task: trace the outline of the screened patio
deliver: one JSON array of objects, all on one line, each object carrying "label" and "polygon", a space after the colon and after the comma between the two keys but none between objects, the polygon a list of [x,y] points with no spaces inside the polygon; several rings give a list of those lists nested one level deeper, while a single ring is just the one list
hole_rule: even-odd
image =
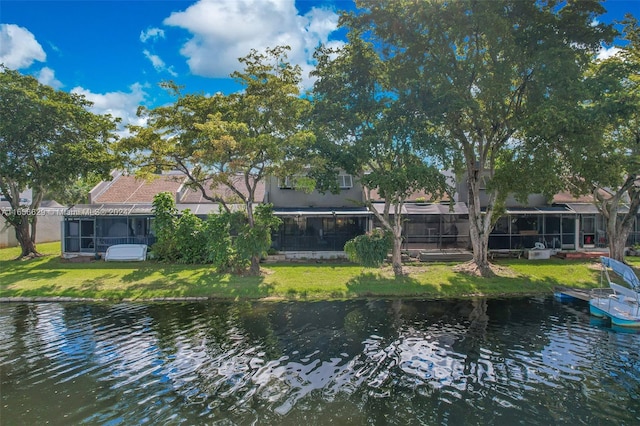
[{"label": "screened patio", "polygon": [[153,216],[150,205],[142,204],[133,204],[131,205],[120,205],[116,207],[105,205],[77,205],[67,210],[62,224],[62,252],[67,253],[96,254],[106,252],[108,247],[118,244],[145,244],[150,246],[156,241],[152,229]]},{"label": "screened patio", "polygon": [[[447,204],[429,203],[405,203],[402,210],[403,220],[403,249],[407,250],[461,248],[467,248],[469,244],[469,234],[468,209],[464,203]],[[383,213],[384,206],[381,202],[374,205],[379,213]],[[377,218],[374,222],[374,227],[382,227]]]},{"label": "screened patio", "polygon": [[566,206],[550,206],[535,208],[509,208],[503,216],[498,219],[489,237],[489,250],[514,250],[532,248],[538,243],[543,243],[547,248],[559,250],[563,249],[574,250],[580,247],[595,245],[597,236],[595,218],[593,224],[590,217],[583,217],[580,223],[580,215],[574,210]]},{"label": "screened patio", "polygon": [[283,222],[279,229],[272,234],[272,248],[279,251],[343,251],[345,243],[357,236],[366,233],[369,228],[370,214],[366,209],[339,209],[333,210],[308,208],[310,209],[274,209],[274,214],[279,217]]}]

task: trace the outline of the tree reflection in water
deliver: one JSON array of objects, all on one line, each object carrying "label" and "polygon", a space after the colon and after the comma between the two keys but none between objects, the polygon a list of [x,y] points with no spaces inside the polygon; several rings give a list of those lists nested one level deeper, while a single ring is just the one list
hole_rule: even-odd
[{"label": "tree reflection in water", "polygon": [[557,423],[594,422],[637,423],[639,416],[640,362],[637,351],[639,335],[591,326],[586,305],[565,305],[550,299],[533,298],[489,300],[481,299],[442,301],[384,300],[302,303],[263,303],[241,302],[162,304],[5,304],[0,312],[0,368],[3,424],[68,423],[126,424],[148,422],[159,424],[225,422],[272,424],[360,424],[379,423],[398,424]]}]

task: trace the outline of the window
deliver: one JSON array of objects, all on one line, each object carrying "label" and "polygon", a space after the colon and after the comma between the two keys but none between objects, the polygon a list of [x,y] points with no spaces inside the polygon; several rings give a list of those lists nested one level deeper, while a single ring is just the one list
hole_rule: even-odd
[{"label": "window", "polygon": [[283,179],[280,179],[279,186],[280,189],[293,189],[295,185],[295,180],[293,176],[288,176]]},{"label": "window", "polygon": [[487,176],[481,176],[480,180],[479,181],[479,189],[482,190],[486,190],[487,188],[488,182],[489,184],[490,178]]},{"label": "window", "polygon": [[352,176],[350,175],[339,175],[338,178],[338,184],[341,189],[349,189],[353,187]]}]

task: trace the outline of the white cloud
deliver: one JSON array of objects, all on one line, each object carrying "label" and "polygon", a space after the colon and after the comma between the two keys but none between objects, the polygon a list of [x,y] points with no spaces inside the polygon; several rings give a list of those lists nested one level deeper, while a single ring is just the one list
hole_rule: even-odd
[{"label": "white cloud", "polygon": [[124,128],[125,125],[130,124],[143,126],[147,122],[136,115],[138,106],[142,104],[147,95],[142,84],[136,83],[129,87],[130,91],[126,92],[118,91],[101,94],[95,93],[81,87],[75,87],[70,92],[83,95],[94,104],[89,110],[97,114],[109,114],[122,119],[118,133],[121,137],[130,134]]},{"label": "white cloud", "polygon": [[174,77],[178,74],[173,70],[173,67],[167,67],[164,61],[157,55],[151,53],[147,50],[144,50],[143,53],[147,59],[151,62],[155,69],[159,72],[166,71]]},{"label": "white cloud", "polygon": [[182,47],[181,54],[186,57],[191,72],[197,75],[209,77],[227,77],[233,71],[240,68],[238,58],[246,56],[252,48],[258,50],[279,45],[289,45],[291,49],[289,56],[290,62],[302,66],[304,79],[312,68],[312,53],[319,43],[327,43],[329,34],[337,28],[338,15],[331,10],[314,8],[304,15],[299,15],[294,0],[202,0],[183,11],[173,13],[163,21],[165,25],[184,28],[193,35]]},{"label": "white cloud", "polygon": [[165,64],[163,60],[157,55],[151,54],[148,50],[144,50],[143,53],[147,59],[149,59],[155,69],[159,71],[165,68]]},{"label": "white cloud", "polygon": [[153,28],[149,28],[146,30],[141,32],[140,36],[140,40],[144,43],[146,43],[149,39],[154,40],[158,38],[164,38],[165,36],[164,30],[163,30],[159,28],[155,28],[151,27]]},{"label": "white cloud", "polygon": [[618,55],[621,51],[621,49],[615,46],[610,46],[612,47],[607,48],[603,46],[598,53],[597,58],[599,60],[605,60]]},{"label": "white cloud", "polygon": [[42,84],[50,86],[55,89],[59,89],[64,86],[60,81],[55,78],[55,73],[52,69],[47,67],[43,67],[36,76],[37,80]]},{"label": "white cloud", "polygon": [[46,62],[46,54],[31,32],[24,28],[13,24],[0,24],[0,62],[9,68],[16,69],[27,68],[35,61]]}]

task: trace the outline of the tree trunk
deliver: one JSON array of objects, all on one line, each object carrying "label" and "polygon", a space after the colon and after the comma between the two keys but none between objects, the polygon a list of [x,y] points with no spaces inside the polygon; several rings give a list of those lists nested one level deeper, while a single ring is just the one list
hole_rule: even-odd
[{"label": "tree trunk", "polygon": [[398,234],[394,228],[393,240],[392,257],[392,266],[395,277],[403,276],[402,257],[402,240],[401,229]]},{"label": "tree trunk", "polygon": [[[609,250],[609,256],[614,259],[619,261],[624,262],[624,253],[628,237],[631,232],[636,217],[640,208],[640,193],[635,188],[636,176],[629,176],[623,186],[609,199],[603,199],[599,194],[598,187],[594,188],[594,196],[598,210],[606,219]],[[625,196],[628,197],[628,211],[622,215],[618,215],[619,206]]]},{"label": "tree trunk", "polygon": [[401,211],[403,203],[401,201],[396,207],[393,219],[392,233],[393,237],[392,260],[392,266],[395,278],[403,275],[402,258],[402,224],[403,218],[401,214]]},{"label": "tree trunk", "polygon": [[252,206],[253,204],[251,200],[246,200],[245,205],[247,212],[247,220],[250,227],[250,228],[254,228],[255,224],[254,214],[253,212],[253,208]]},{"label": "tree trunk", "polygon": [[259,276],[260,274],[260,257],[262,256],[254,254],[251,258],[251,264],[249,270],[249,275],[252,276]]},{"label": "tree trunk", "polygon": [[[618,217],[615,211],[609,211],[609,214],[607,222],[607,233],[609,237],[609,256],[614,259],[619,261],[624,262],[624,254],[628,237],[632,228],[634,216],[630,216],[629,213],[625,214],[623,218]],[[617,209],[617,204],[615,208]]]},{"label": "tree trunk", "polygon": [[21,248],[21,253],[17,260],[26,257],[39,257],[42,255],[36,250],[35,235],[32,235],[30,231],[32,228],[35,229],[37,216],[33,216],[33,223],[29,223],[30,216],[25,215],[17,217],[17,223],[14,224],[16,238],[20,244]]},{"label": "tree trunk", "polygon": [[470,236],[473,253],[473,262],[482,276],[491,276],[492,273],[488,259],[488,233],[481,233],[475,226],[470,226]]},{"label": "tree trunk", "polygon": [[[248,273],[251,276],[260,276],[260,265],[261,253],[253,253],[251,257],[251,261],[250,266]],[[249,227],[252,229],[256,226],[255,222],[255,218],[253,212],[253,204],[251,198],[250,198],[244,202],[247,210],[247,218]]]},{"label": "tree trunk", "polygon": [[619,238],[610,239],[609,246],[609,256],[614,259],[619,261],[624,262],[624,255],[626,243],[626,239]]},{"label": "tree trunk", "polygon": [[[473,253],[473,262],[481,276],[486,277],[491,276],[492,273],[488,259],[488,241],[491,228],[490,223],[493,213],[490,202],[484,213],[481,211],[480,200],[479,178],[471,172],[468,177],[469,197],[469,214],[470,236]],[[494,193],[492,198],[497,197]]]},{"label": "tree trunk", "polygon": [[[383,213],[380,213],[372,204],[370,194],[371,188],[365,188],[365,200],[367,207],[381,223],[385,230],[392,235],[392,255],[391,257],[394,276],[399,277],[403,275],[402,260],[402,226],[403,218],[401,213],[404,202],[404,199],[397,197],[393,199],[386,198]],[[393,206],[393,212],[390,211]]]}]

